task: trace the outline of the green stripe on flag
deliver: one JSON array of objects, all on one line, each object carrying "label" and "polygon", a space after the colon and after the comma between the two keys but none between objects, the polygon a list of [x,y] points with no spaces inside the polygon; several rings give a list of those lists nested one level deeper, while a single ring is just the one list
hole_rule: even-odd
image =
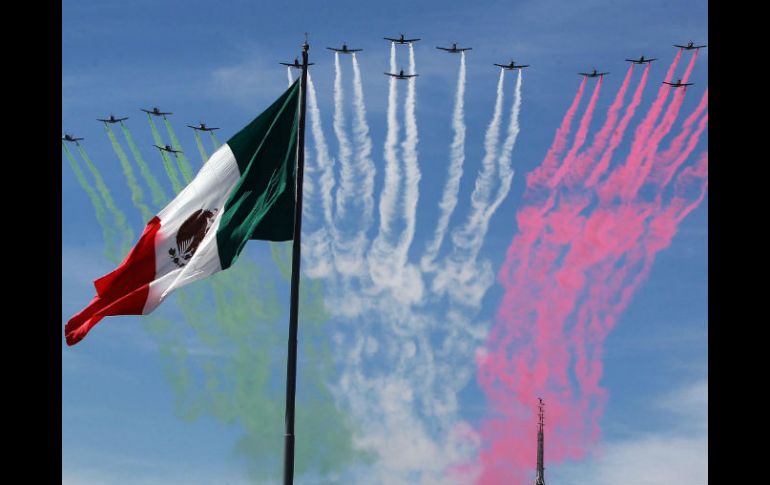
[{"label": "green stripe on flag", "polygon": [[224,270],[234,263],[246,242],[250,239],[284,241],[293,239],[293,222],[295,202],[295,181],[298,121],[299,82],[297,81],[271,106],[227,142],[235,157],[241,175],[224,206],[224,211],[217,232],[217,242],[221,266]]}]

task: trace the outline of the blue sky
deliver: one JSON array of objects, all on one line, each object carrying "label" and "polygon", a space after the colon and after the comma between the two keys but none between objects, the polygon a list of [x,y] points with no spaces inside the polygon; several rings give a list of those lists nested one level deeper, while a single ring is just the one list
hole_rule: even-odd
[{"label": "blue sky", "polygon": [[[468,54],[465,117],[467,128],[465,173],[461,181],[457,221],[466,213],[474,176],[484,154],[484,134],[492,112],[498,72],[491,64],[510,60],[533,65],[524,74],[519,137],[513,152],[514,180],[509,194],[493,216],[480,255],[497,270],[516,231],[515,216],[524,188],[524,175],[540,163],[581,79],[574,73],[593,68],[609,71],[596,113],[604,113],[626,70],[625,57],[657,57],[643,101],[646,107],[676,50],[670,44],[692,41],[707,43],[707,1],[483,1],[293,2],[291,7],[268,2],[134,1],[64,1],[62,5],[62,131],[85,137],[84,145],[138,236],[142,223],[102,125],[94,119],[111,114],[131,117],[126,123],[166,192],[171,192],[141,109],[156,106],[175,113],[169,118],[194,168],[200,167],[192,132],[183,126],[201,121],[219,128],[223,142],[285,90],[287,72],[276,62],[294,60],[306,30],[323,127],[332,156],[338,151],[332,126],[334,57],[325,47],[343,43],[365,49],[359,56],[375,165],[375,196],[382,191],[388,81],[381,73],[388,69],[388,45],[381,37],[403,34],[424,39],[415,44],[419,166],[422,172],[413,258],[430,237],[444,180],[452,135],[451,117],[458,59],[434,48],[454,42],[474,47]],[[186,420],[184,400],[170,383],[168,357],[142,318],[122,317],[104,320],[80,345],[62,350],[62,425],[63,483],[128,485],[164,483],[210,484],[271,483],[267,471],[254,472],[254,464],[237,452],[244,425],[219,419],[208,411]],[[707,364],[707,200],[682,222],[672,245],[659,254],[651,273],[605,342],[603,384],[610,396],[602,421],[601,453],[579,462],[549,467],[549,478],[560,483],[611,483],[632,455],[640,471],[664,449],[683,455],[681,463],[705,469]],[[62,324],[92,298],[91,281],[115,267],[104,256],[102,234],[86,194],[81,190],[63,155],[62,174]],[[278,300],[288,302],[288,285],[279,277],[267,246],[252,242],[245,255],[273,284]],[[484,396],[470,377],[461,390],[455,416],[473,424],[485,414]],[[357,456],[322,482],[311,474],[300,476],[298,483],[340,483],[378,464]],[[702,49],[691,80],[696,83],[681,112],[690,114],[707,83],[708,51]],[[495,284],[488,289],[474,321],[488,326],[503,291]],[[217,361],[187,332],[189,366]],[[350,59],[343,58],[347,121],[353,119]],[[157,311],[185,333],[185,319],[172,304]],[[670,483],[681,471],[674,462],[651,483]],[[447,305],[429,303],[420,315],[445,315]],[[506,77],[505,113],[510,107],[513,85],[512,76]],[[311,334],[320,341],[345,332],[333,324],[328,334]],[[278,344],[269,348],[280,353],[285,330],[273,329]],[[279,384],[283,378],[279,354],[272,360]],[[427,441],[439,435],[435,423],[426,425]],[[405,50],[399,50],[399,64],[406,69]],[[357,414],[345,408],[345,401],[337,402],[342,414]],[[280,387],[265,394],[282,400]],[[328,380],[335,389],[336,369]],[[271,445],[280,453],[280,437]]]}]

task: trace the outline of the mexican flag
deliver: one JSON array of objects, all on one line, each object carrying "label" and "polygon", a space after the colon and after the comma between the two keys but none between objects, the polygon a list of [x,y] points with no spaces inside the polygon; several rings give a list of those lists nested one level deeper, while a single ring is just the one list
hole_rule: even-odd
[{"label": "mexican flag", "polygon": [[281,241],[292,240],[296,187],[297,136],[299,117],[299,80],[296,80],[280,98],[249,124],[225,143],[211,156],[188,186],[147,224],[139,240],[116,270],[94,281],[96,295],[88,306],[69,320],[64,328],[68,346],[77,343],[105,316],[149,314],[175,289],[230,267],[237,259],[246,242],[251,239]]}]

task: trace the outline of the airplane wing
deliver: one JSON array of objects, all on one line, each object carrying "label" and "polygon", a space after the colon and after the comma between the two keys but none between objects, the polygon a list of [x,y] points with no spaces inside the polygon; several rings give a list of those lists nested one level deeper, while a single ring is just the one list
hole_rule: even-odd
[{"label": "airplane wing", "polygon": [[420,74],[406,74],[402,77],[407,78],[417,77]]},{"label": "airplane wing", "polygon": [[280,62],[279,64],[290,67],[291,67],[295,65],[292,63],[286,63]]},{"label": "airplane wing", "polygon": [[415,42],[421,40],[420,38],[416,38],[412,39],[404,39],[404,42]]},{"label": "airplane wing", "polygon": [[511,66],[507,65],[503,65],[495,63],[492,65],[497,66],[503,68],[508,68]]},{"label": "airplane wing", "polygon": [[518,68],[523,68],[530,67],[530,65],[519,65],[514,67]]},{"label": "airplane wing", "polygon": [[348,49],[347,52],[351,53],[355,52],[359,52],[363,50],[364,49]]},{"label": "airplane wing", "polygon": [[398,77],[398,75],[396,74],[386,72],[383,74],[393,77]]},{"label": "airplane wing", "polygon": [[456,50],[461,52],[463,51],[472,50],[472,48],[459,48]]},{"label": "airplane wing", "polygon": [[399,39],[384,37],[384,40],[387,40],[393,42],[400,42],[400,39]]},{"label": "airplane wing", "polygon": [[648,63],[659,59],[655,58],[652,58],[650,59],[645,60],[648,62]]},{"label": "airplane wing", "polygon": [[327,47],[328,50],[331,50],[337,52],[342,52],[342,50],[340,49],[335,48]]},{"label": "airplane wing", "polygon": [[686,49],[689,47],[682,45],[674,45],[672,46],[680,48],[684,49]]},{"label": "airplane wing", "polygon": [[452,50],[453,49],[441,47],[436,47],[436,48],[444,51],[451,52]]},{"label": "airplane wing", "polygon": [[664,81],[664,82],[661,83],[666,84],[672,86],[676,86],[676,84]]},{"label": "airplane wing", "polygon": [[584,76],[592,76],[592,74],[590,73],[586,73],[580,72],[577,74]]},{"label": "airplane wing", "polygon": [[634,63],[638,63],[641,61],[634,59],[625,59],[625,61]]}]

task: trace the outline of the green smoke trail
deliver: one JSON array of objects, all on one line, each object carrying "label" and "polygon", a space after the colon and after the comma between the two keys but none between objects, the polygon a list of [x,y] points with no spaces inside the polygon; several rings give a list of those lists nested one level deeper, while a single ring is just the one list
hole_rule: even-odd
[{"label": "green smoke trail", "polygon": [[97,221],[102,229],[103,236],[105,244],[105,251],[104,253],[107,258],[115,263],[119,263],[120,259],[117,253],[115,245],[115,239],[116,235],[114,229],[107,223],[105,209],[97,193],[87,180],[80,168],[76,160],[64,142],[61,142],[70,165],[80,185],[89,198],[94,208]]},{"label": "green smoke trail", "polygon": [[[182,190],[182,188],[177,175],[176,170],[170,161],[165,151],[159,150],[163,161],[164,168],[171,183],[174,193],[177,194]],[[164,144],[160,135],[155,125],[151,115],[147,114],[153,137],[155,144],[159,147],[163,147]]]},{"label": "green smoke trail", "polygon": [[86,152],[82,145],[78,144],[77,146],[82,157],[94,178],[96,188],[104,201],[107,209],[112,213],[117,230],[122,234],[120,252],[120,256],[127,254],[134,244],[134,234],[133,230],[127,222],[124,214],[115,204],[109,190],[104,181],[102,176]]},{"label": "green smoke trail", "polygon": [[179,169],[186,183],[189,184],[193,177],[193,170],[182,150],[182,148],[168,119],[163,115],[163,119],[168,133],[171,140],[173,149],[181,152],[175,154]]},{"label": "green smoke trail", "polygon": [[221,145],[218,140],[213,130],[212,132],[211,130],[210,134],[213,145],[216,151]]},{"label": "green smoke trail", "polygon": [[134,205],[140,212],[144,222],[151,220],[154,214],[143,201],[143,192],[137,181],[130,163],[126,155],[108,123],[104,123],[107,134],[112,144],[113,148],[119,159],[128,185],[131,192],[131,198]]},{"label": "green smoke trail", "polygon": [[150,189],[152,195],[153,205],[158,209],[162,207],[167,203],[168,199],[162,188],[150,170],[147,164],[144,160],[135,143],[127,127],[121,122],[120,124],[127,142],[144,179]]},{"label": "green smoke trail", "polygon": [[280,273],[284,280],[290,280],[291,272],[292,244],[284,242],[270,242],[270,248],[272,257]]},{"label": "green smoke trail", "polygon": [[202,141],[197,130],[193,130],[196,132],[194,134],[197,147],[201,156],[202,162],[203,163],[205,164],[208,160],[208,156],[206,152],[205,148],[202,143]]},{"label": "green smoke trail", "polygon": [[[244,432],[235,445],[234,450],[255,483],[280,476],[282,452],[288,310],[278,301],[274,282],[252,260],[241,258],[238,264],[205,280],[183,288],[176,300],[187,324],[175,325],[146,321],[147,328],[159,341],[165,374],[174,390],[177,413],[184,418],[192,420],[206,414],[225,424],[235,425]],[[351,425],[345,415],[337,409],[334,398],[326,385],[334,376],[330,337],[326,329],[328,317],[323,304],[323,289],[319,282],[303,282],[300,298],[301,338],[296,424],[305,439],[297,440],[295,469],[297,474],[330,475],[343,469],[345,465],[362,458],[353,446]]]}]

